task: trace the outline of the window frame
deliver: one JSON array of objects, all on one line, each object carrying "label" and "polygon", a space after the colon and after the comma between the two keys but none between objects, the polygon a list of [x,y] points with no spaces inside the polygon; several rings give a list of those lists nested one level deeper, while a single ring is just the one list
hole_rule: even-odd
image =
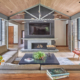
[{"label": "window frame", "polygon": [[0,31],[1,35],[0,41],[2,41],[2,19],[0,19],[0,20],[1,32]]}]

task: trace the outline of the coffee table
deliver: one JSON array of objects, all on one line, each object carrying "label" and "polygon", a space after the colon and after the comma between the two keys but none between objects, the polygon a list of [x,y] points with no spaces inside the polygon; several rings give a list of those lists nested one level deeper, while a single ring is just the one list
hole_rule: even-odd
[{"label": "coffee table", "polygon": [[47,65],[59,65],[59,63],[57,59],[54,54],[51,54],[51,56],[48,56],[48,54],[46,54],[46,58],[42,60],[35,60],[34,58],[34,61],[30,62],[25,61],[24,59],[27,58],[33,58],[33,55],[31,54],[25,54],[21,60],[20,59],[19,65],[30,64],[34,64]]}]

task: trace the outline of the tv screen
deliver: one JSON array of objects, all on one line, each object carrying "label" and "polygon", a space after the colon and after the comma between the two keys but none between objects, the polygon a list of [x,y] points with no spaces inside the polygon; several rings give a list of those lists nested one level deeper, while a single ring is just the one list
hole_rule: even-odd
[{"label": "tv screen", "polygon": [[50,35],[50,23],[30,23],[29,26],[29,35]]}]

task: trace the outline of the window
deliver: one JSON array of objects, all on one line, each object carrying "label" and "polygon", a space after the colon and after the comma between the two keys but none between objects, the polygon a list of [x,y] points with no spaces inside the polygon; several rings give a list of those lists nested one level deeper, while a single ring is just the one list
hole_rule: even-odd
[{"label": "window", "polygon": [[3,45],[5,45],[5,20],[0,19],[0,46]]},{"label": "window", "polygon": [[0,44],[1,46],[2,36],[2,20],[0,18]]},{"label": "window", "polygon": [[78,18],[77,21],[77,36],[79,42],[80,40],[80,18]]}]

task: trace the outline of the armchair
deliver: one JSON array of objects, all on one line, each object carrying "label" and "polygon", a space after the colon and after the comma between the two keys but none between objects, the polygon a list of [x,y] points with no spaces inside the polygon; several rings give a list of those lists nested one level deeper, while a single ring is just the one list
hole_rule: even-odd
[{"label": "armchair", "polygon": [[73,58],[75,57],[75,54],[78,55],[78,61],[80,57],[80,51],[75,49],[76,50],[72,51],[74,53]]}]

